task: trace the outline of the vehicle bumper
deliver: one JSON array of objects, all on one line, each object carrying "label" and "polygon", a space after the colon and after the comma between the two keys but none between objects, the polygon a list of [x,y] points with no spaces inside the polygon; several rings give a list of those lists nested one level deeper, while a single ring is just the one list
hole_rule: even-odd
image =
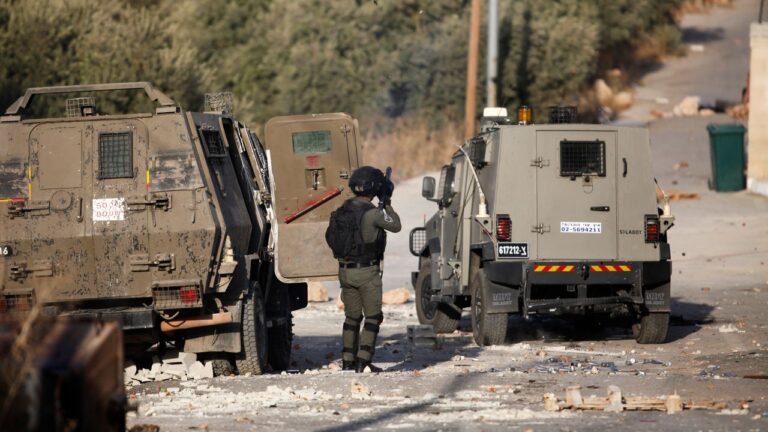
[{"label": "vehicle bumper", "polygon": [[527,262],[494,261],[484,263],[483,269],[489,281],[488,312],[520,312],[524,313],[553,312],[563,309],[590,306],[624,304],[640,305],[649,311],[668,312],[671,304],[670,293],[671,261],[635,262]]},{"label": "vehicle bumper", "polygon": [[144,330],[152,330],[155,326],[155,317],[154,313],[151,309],[131,307],[121,308],[95,309],[82,309],[70,311],[63,310],[58,306],[43,306],[43,313],[50,316],[61,315],[76,317],[82,317],[107,321],[117,322],[121,327],[123,331]]}]

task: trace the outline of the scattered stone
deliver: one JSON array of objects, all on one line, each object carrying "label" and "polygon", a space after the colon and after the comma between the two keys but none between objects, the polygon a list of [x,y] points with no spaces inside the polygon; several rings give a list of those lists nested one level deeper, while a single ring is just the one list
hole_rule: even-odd
[{"label": "scattered stone", "polygon": [[341,295],[339,295],[336,299],[336,305],[339,310],[343,311],[345,310],[345,306],[341,298]]},{"label": "scattered stone", "polygon": [[328,302],[329,298],[328,291],[324,284],[320,282],[308,282],[308,302],[319,302],[323,303]]},{"label": "scattered stone", "polygon": [[552,412],[560,410],[555,394],[551,393],[546,393],[544,396],[544,407],[545,411],[550,411]]},{"label": "scattered stone", "polygon": [[735,325],[731,324],[727,324],[719,327],[719,332],[722,333],[745,333],[745,331],[743,330],[739,330]]},{"label": "scattered stone", "polygon": [[696,96],[686,96],[681,102],[681,103],[674,107],[673,112],[675,116],[682,117],[688,117],[697,116],[699,112],[700,102],[700,97]]},{"label": "scattered stone", "polygon": [[178,358],[183,365],[188,369],[193,364],[197,361],[197,354],[195,353],[191,353],[181,352],[178,354]]},{"label": "scattered stone", "polygon": [[704,45],[700,44],[692,44],[690,45],[689,46],[689,51],[699,53],[706,51]]},{"label": "scattered stone", "polygon": [[683,161],[678,162],[673,165],[673,170],[677,171],[689,167],[689,163],[687,161],[683,160]]},{"label": "scattered stone", "polygon": [[368,387],[357,381],[352,381],[350,388],[351,393],[354,397],[361,398],[365,398],[369,397],[373,394]]},{"label": "scattered stone", "polygon": [[622,412],[624,408],[622,401],[622,393],[619,387],[612,385],[608,386],[608,400],[609,402],[604,411],[609,412]]},{"label": "scattered stone", "polygon": [[674,414],[680,412],[682,412],[683,408],[682,399],[676,393],[667,397],[665,404],[667,414]]},{"label": "scattered stone", "polygon": [[399,305],[407,303],[410,299],[410,291],[406,288],[403,287],[387,291],[383,294],[382,299],[383,304],[388,305]]},{"label": "scattered stone", "polygon": [[189,377],[193,379],[213,378],[213,362],[209,361],[203,364],[197,361],[189,369]]},{"label": "scattered stone", "polygon": [[716,114],[714,110],[707,108],[699,110],[699,116],[706,117],[710,117],[715,115]]}]

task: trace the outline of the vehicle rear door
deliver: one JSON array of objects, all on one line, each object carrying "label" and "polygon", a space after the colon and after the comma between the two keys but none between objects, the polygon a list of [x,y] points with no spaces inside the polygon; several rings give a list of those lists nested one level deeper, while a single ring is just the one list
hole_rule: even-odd
[{"label": "vehicle rear door", "polygon": [[276,272],[279,278],[287,282],[323,278],[336,278],[338,273],[338,265],[325,241],[325,233],[331,213],[352,195],[348,187],[348,180],[352,172],[359,164],[358,122],[346,113],[280,117],[272,119],[267,123],[265,131],[266,141],[265,145],[270,154],[276,222],[272,232],[276,234],[275,252]]},{"label": "vehicle rear door", "polygon": [[151,275],[150,266],[160,267],[173,264],[149,255],[149,221],[155,208],[149,201],[148,191],[149,187],[147,170],[148,132],[145,124],[139,120],[93,121],[92,136],[92,167],[91,171],[93,186],[91,199],[86,213],[92,230],[94,257],[94,270],[99,297],[133,297],[150,295]]},{"label": "vehicle rear door", "polygon": [[617,133],[610,131],[598,131],[545,130],[537,132],[537,157],[532,163],[536,170],[537,186],[537,225],[530,228],[538,234],[538,259],[564,260],[573,259],[611,260],[617,258],[616,158]]}]

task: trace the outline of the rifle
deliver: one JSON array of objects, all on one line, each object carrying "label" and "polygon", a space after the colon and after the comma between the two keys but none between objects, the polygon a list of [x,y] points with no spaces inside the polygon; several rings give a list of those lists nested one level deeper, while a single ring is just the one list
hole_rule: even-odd
[{"label": "rifle", "polygon": [[392,172],[392,167],[387,167],[385,171],[385,179],[384,183],[380,189],[378,197],[379,201],[378,205],[379,209],[385,209],[385,203],[391,199],[391,191],[385,186],[392,181],[390,180]]}]

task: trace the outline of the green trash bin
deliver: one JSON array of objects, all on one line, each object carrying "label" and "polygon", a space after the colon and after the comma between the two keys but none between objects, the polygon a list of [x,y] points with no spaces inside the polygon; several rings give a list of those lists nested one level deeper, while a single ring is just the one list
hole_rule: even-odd
[{"label": "green trash bin", "polygon": [[707,128],[710,138],[710,152],[712,172],[710,187],[719,192],[739,191],[745,189],[745,154],[744,141],[746,128],[740,124],[709,124]]}]

